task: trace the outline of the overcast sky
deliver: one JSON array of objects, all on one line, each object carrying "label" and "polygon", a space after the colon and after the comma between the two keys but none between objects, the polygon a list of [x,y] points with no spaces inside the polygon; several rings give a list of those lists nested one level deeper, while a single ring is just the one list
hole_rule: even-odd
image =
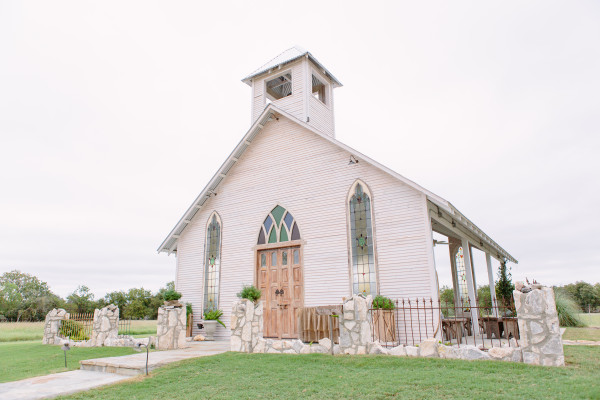
[{"label": "overcast sky", "polygon": [[[142,286],[155,290],[174,278],[176,257],[156,254],[157,247],[247,130],[250,122],[250,88],[239,80],[287,48],[299,45],[309,50],[345,85],[335,91],[336,137],[446,199],[520,261],[511,267],[515,279],[534,278],[549,285],[580,280],[600,282],[600,120],[600,3],[595,1],[399,2],[297,1],[286,6],[270,1],[211,2],[89,1],[0,1],[0,273],[15,269],[39,276],[63,297],[83,283],[97,293]],[[449,283],[447,246],[435,247],[441,284]],[[477,282],[486,283],[484,259],[478,254],[475,259]]]}]

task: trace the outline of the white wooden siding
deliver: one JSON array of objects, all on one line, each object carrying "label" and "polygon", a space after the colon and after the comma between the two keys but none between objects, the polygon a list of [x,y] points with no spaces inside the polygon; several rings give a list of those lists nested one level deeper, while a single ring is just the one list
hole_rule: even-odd
[{"label": "white wooden siding", "polygon": [[[265,82],[286,71],[291,71],[292,79],[292,95],[285,97],[274,102],[278,107],[294,116],[300,120],[306,122],[308,117],[310,117],[308,124],[314,127],[321,132],[334,137],[333,90],[332,83],[328,78],[317,71],[317,66],[307,59],[303,58],[267,75],[257,78],[253,82],[252,111],[252,123],[254,123],[264,110],[266,105]],[[328,84],[328,105],[323,104],[322,102],[312,96],[312,73],[317,75],[322,82]]]},{"label": "white wooden siding", "polygon": [[[268,212],[278,204],[292,213],[298,223],[304,246],[305,306],[340,304],[342,297],[351,296],[348,250],[347,210],[346,201],[349,189],[356,179],[361,179],[368,185],[373,197],[374,222],[379,273],[380,293],[392,297],[434,297],[432,281],[433,265],[429,254],[430,248],[425,199],[423,195],[382,171],[365,163],[348,165],[349,153],[286,118],[282,117],[268,123],[239,160],[217,190],[218,195],[208,200],[179,239],[177,288],[183,293],[183,301],[193,303],[195,319],[200,319],[203,287],[204,247],[206,220],[214,210],[218,211],[222,219],[222,250],[220,295],[219,304],[225,315],[223,321],[229,326],[231,305],[242,285],[254,283],[254,251],[259,229]],[[219,326],[216,335],[222,338],[229,336],[229,331]]]}]

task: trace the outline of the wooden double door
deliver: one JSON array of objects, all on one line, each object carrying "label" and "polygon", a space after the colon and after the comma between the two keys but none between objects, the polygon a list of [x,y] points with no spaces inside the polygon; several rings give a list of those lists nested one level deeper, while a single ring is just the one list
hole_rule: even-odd
[{"label": "wooden double door", "polygon": [[264,321],[264,337],[277,338],[298,338],[298,325],[297,321],[298,311],[303,305],[303,274],[301,248],[299,246],[262,250],[258,251],[258,271],[257,275],[258,287],[262,292],[264,311],[263,317]]}]

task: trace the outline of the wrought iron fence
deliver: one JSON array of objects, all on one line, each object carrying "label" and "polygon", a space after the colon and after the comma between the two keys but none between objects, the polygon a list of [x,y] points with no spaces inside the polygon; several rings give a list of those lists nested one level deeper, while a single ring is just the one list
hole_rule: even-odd
[{"label": "wrought iron fence", "polygon": [[[489,301],[482,302],[476,301],[473,306],[469,301],[460,300],[459,304],[449,303],[424,298],[418,299],[400,299],[393,301],[394,309],[371,308],[372,326],[372,339],[379,341],[384,347],[394,347],[400,345],[416,345],[429,338],[436,338],[447,345],[481,345],[485,348],[491,347],[510,346],[515,344],[511,339],[519,340],[519,333],[514,304],[499,305],[495,302]],[[477,322],[472,321],[475,315]]]},{"label": "wrought iron fence", "polygon": [[118,324],[118,336],[129,335],[131,335],[132,330],[131,329],[132,320],[128,319],[128,320],[119,319]]},{"label": "wrought iron fence", "polygon": [[93,326],[93,313],[70,313],[68,319],[65,319],[60,322],[58,335],[63,338],[78,341],[84,341],[90,338]]}]

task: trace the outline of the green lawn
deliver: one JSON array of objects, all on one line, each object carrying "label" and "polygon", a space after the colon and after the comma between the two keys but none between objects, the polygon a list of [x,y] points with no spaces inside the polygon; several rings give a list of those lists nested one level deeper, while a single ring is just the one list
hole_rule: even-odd
[{"label": "green lawn", "polygon": [[568,366],[564,368],[542,367],[494,361],[472,361],[411,358],[400,358],[388,356],[332,356],[319,354],[303,355],[253,354],[230,353],[183,361],[154,371],[149,378],[140,377],[128,382],[69,396],[62,399],[166,399],[372,399],[395,398],[409,399],[472,398],[498,399],[519,398],[533,399],[600,398],[600,386],[598,382],[598,373],[600,366],[600,347],[566,346],[565,350]]},{"label": "green lawn", "polygon": [[600,327],[600,313],[594,313],[590,314],[584,313],[580,313],[582,314],[579,314],[582,320],[590,327]]},{"label": "green lawn", "polygon": [[594,327],[590,327],[586,328],[567,328],[563,336],[563,339],[570,340],[583,340],[596,341],[600,341],[600,328]]},{"label": "green lawn", "polygon": [[70,370],[79,369],[79,361],[94,358],[126,355],[134,353],[133,348],[123,347],[119,348],[115,347],[80,348],[74,347],[67,352],[67,362],[68,368],[64,368],[64,352],[60,350],[62,346],[47,345],[43,345],[37,340],[33,342],[23,341],[5,343],[0,343],[0,382],[14,381],[31,377],[66,371]]},{"label": "green lawn", "polygon": [[[41,341],[43,336],[44,322],[2,322],[0,325],[0,342],[24,341],[39,340]],[[134,336],[141,336],[146,337],[149,335],[156,335],[156,320],[137,320],[131,322],[131,334]]]}]

